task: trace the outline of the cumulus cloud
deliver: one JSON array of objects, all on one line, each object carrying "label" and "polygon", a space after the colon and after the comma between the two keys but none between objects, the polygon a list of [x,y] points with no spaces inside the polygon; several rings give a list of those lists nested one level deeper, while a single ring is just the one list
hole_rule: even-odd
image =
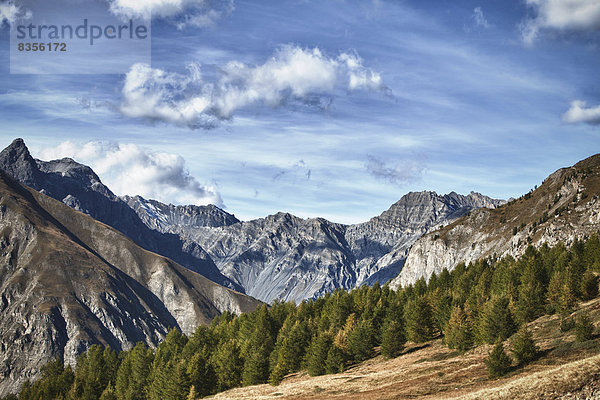
[{"label": "cumulus cloud", "polygon": [[215,187],[202,185],[189,172],[186,168],[184,159],[179,155],[163,152],[150,152],[143,149],[134,144],[112,143],[96,141],[89,142],[82,145],[68,141],[62,143],[56,147],[43,149],[40,153],[40,159],[53,159],[69,157],[89,166],[98,174],[106,185],[118,195],[138,195],[168,203],[201,205],[212,204],[223,207],[223,202]]},{"label": "cumulus cloud", "polygon": [[322,97],[333,97],[336,93],[361,90],[384,91],[388,90],[383,84],[381,76],[363,65],[362,59],[356,53],[342,53],[336,58],[328,57],[317,48],[309,49],[289,45],[281,47],[265,64],[254,66],[235,61],[228,63],[220,69],[221,75],[212,81],[203,79],[199,64],[189,65],[187,74],[180,74],[152,68],[145,64],[134,64],[126,75],[122,91],[121,113],[130,117],[158,120],[182,126],[210,128],[231,117],[238,110],[254,105],[280,106],[290,101],[298,101],[309,104],[319,103]]},{"label": "cumulus cloud", "polygon": [[0,1],[0,26],[7,24],[9,25],[14,23],[18,18],[22,18],[26,19],[31,17],[31,12],[27,10],[24,10],[20,7],[16,6],[13,2],[7,1]]},{"label": "cumulus cloud", "polygon": [[415,159],[409,160],[391,165],[376,157],[368,154],[365,167],[368,172],[377,179],[391,183],[399,186],[419,180],[425,168],[421,160]]},{"label": "cumulus cloud", "polygon": [[111,12],[119,17],[128,18],[146,18],[144,19],[157,18],[164,19],[175,24],[181,29],[188,26],[199,27],[205,27],[214,25],[217,20],[231,13],[234,9],[234,4],[233,0],[109,0]]},{"label": "cumulus cloud", "polygon": [[472,18],[476,27],[486,28],[486,29],[491,27],[491,26],[485,17],[485,16],[481,7],[476,7],[473,12]]},{"label": "cumulus cloud", "polygon": [[593,125],[600,125],[600,105],[593,107],[586,107],[586,102],[584,101],[577,100],[572,102],[570,107],[568,111],[562,117],[564,122],[571,123],[585,123]]},{"label": "cumulus cloud", "polygon": [[523,40],[528,44],[532,44],[543,30],[548,29],[560,30],[591,31],[600,29],[600,2],[597,0],[526,0],[528,5],[534,9],[535,13],[535,17],[526,21],[522,26],[522,30]]}]

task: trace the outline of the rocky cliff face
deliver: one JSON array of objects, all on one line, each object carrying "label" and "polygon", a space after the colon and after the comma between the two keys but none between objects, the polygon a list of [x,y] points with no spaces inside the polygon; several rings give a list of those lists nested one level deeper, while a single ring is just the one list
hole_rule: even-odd
[{"label": "rocky cliff face", "polygon": [[461,195],[453,192],[442,196],[435,193],[426,191],[407,194],[385,212],[365,223],[348,226],[345,235],[356,261],[357,284],[372,284],[376,281],[386,282],[396,276],[403,266],[407,251],[414,242],[425,233],[441,224],[446,224],[464,215],[474,209],[484,207],[495,208],[505,202],[501,200],[496,200],[473,192],[466,196]]},{"label": "rocky cliff face", "polygon": [[0,397],[15,390],[27,379],[37,379],[40,366],[58,356],[70,363],[91,344],[109,345],[116,350],[129,348],[139,341],[154,345],[165,336],[170,327],[178,327],[189,334],[199,324],[206,324],[215,316],[224,311],[239,312],[250,311],[260,304],[256,300],[221,286],[161,256],[142,249],[121,233],[53,199],[21,185],[0,170]]},{"label": "rocky cliff face", "polygon": [[[0,168],[20,182],[66,204],[76,210],[83,212],[123,233],[144,248],[170,258],[193,271],[197,272],[222,285],[239,290],[243,289],[221,274],[205,251],[196,243],[183,240],[177,235],[167,231],[161,232],[154,230],[152,224],[146,225],[128,204],[110,191],[101,181],[91,168],[67,158],[48,162],[34,159],[30,154],[22,139],[17,139],[0,153]],[[197,225],[204,214],[200,213],[194,218]],[[222,216],[227,221],[234,219],[233,215]],[[190,222],[194,217],[188,217]],[[187,211],[184,206],[183,211]]]},{"label": "rocky cliff face", "polygon": [[188,228],[215,227],[228,226],[240,222],[236,217],[213,205],[202,206],[188,205],[167,205],[155,200],[147,200],[140,196],[124,196],[123,199],[138,215],[147,226],[158,231],[165,232],[176,233],[182,229]]},{"label": "rocky cliff face", "polygon": [[464,196],[453,193],[441,196],[433,192],[408,193],[387,211],[365,223],[347,226],[330,222],[324,219],[302,219],[286,213],[282,213],[247,222],[233,222],[230,215],[215,207],[204,211],[212,216],[203,220],[215,220],[222,224],[188,224],[180,212],[184,209],[138,198],[127,198],[128,202],[147,225],[164,232],[176,233],[186,242],[196,243],[206,250],[221,272],[243,288],[247,294],[267,302],[277,299],[298,301],[322,295],[338,288],[351,289],[364,284],[383,283],[397,275],[403,265],[407,250],[415,240],[433,227],[452,221],[475,208],[487,206],[494,207],[503,202],[474,193]]},{"label": "rocky cliff face", "polygon": [[414,283],[420,277],[428,278],[433,273],[439,273],[445,268],[451,269],[460,262],[468,263],[483,257],[492,256],[518,256],[523,254],[530,244],[537,247],[546,243],[551,246],[561,242],[569,244],[575,240],[583,238],[600,229],[600,155],[595,155],[571,167],[558,170],[547,178],[539,188],[507,204],[495,209],[479,209],[450,225],[426,235],[417,241],[410,250],[404,267],[398,277],[391,282],[392,287]]}]

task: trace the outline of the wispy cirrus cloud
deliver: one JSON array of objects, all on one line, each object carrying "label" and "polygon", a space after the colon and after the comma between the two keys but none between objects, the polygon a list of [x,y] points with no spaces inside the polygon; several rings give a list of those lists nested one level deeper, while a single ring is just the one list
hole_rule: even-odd
[{"label": "wispy cirrus cloud", "polygon": [[476,27],[483,28],[487,29],[491,27],[491,24],[490,24],[485,16],[481,7],[476,7],[473,11],[472,17],[471,17]]},{"label": "wispy cirrus cloud", "polygon": [[600,2],[596,0],[526,0],[528,6],[530,6],[535,11],[535,17],[527,20],[521,25],[522,36],[525,43],[530,45],[536,40],[542,31],[547,30],[593,31],[600,29]]},{"label": "wispy cirrus cloud", "polygon": [[181,29],[189,26],[194,27],[204,27],[213,26],[218,20],[231,13],[235,8],[233,0],[109,0],[111,13],[124,18],[143,18],[147,19],[154,18],[164,19],[174,24]]},{"label": "wispy cirrus cloud", "polygon": [[230,119],[236,111],[250,106],[261,105],[277,107],[293,101],[311,105],[321,105],[323,97],[331,99],[337,95],[351,91],[387,91],[380,74],[364,66],[361,58],[356,53],[342,53],[334,58],[326,56],[319,48],[307,49],[288,45],[282,47],[262,65],[250,65],[235,61],[228,63],[222,67],[220,77],[213,80],[204,80],[199,64],[189,64],[187,74],[180,74],[152,68],[145,64],[134,64],[127,74],[122,89],[122,100],[119,109],[124,116],[160,121],[192,128],[213,128],[221,121]]},{"label": "wispy cirrus cloud", "polygon": [[223,207],[223,202],[220,195],[215,187],[203,185],[187,170],[184,158],[177,154],[147,151],[135,144],[95,141],[91,141],[82,145],[67,140],[55,147],[42,149],[39,156],[43,159],[54,159],[68,157],[90,166],[101,178],[106,185],[118,195],[139,195],[168,203],[201,205],[212,204]]},{"label": "wispy cirrus cloud", "polygon": [[368,173],[378,179],[395,185],[400,186],[420,180],[425,167],[425,166],[422,160],[415,158],[402,161],[390,164],[379,158],[372,155],[368,155],[365,167]]},{"label": "wispy cirrus cloud", "polygon": [[600,125],[600,105],[593,107],[587,107],[585,101],[576,100],[571,103],[569,110],[562,116],[564,122],[571,123],[586,123],[592,125]]}]

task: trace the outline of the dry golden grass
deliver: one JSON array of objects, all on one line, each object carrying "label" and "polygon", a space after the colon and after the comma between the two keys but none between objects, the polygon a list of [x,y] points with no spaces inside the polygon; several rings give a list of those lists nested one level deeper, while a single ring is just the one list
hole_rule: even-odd
[{"label": "dry golden grass", "polygon": [[[480,346],[464,354],[446,348],[439,339],[419,346],[411,344],[399,358],[387,360],[380,356],[356,366],[340,374],[311,377],[304,372],[288,375],[279,386],[261,385],[234,389],[211,397],[215,399],[303,399],[406,399],[421,398],[429,400],[443,399],[519,399],[600,398],[600,337],[584,343],[576,343],[573,333],[562,333],[559,329],[559,319],[555,316],[543,316],[529,325],[540,350],[540,358],[524,367],[515,367],[508,376],[497,380],[489,380],[484,362],[492,346]],[[594,321],[600,321],[600,298],[581,305],[579,312],[586,309]]]}]

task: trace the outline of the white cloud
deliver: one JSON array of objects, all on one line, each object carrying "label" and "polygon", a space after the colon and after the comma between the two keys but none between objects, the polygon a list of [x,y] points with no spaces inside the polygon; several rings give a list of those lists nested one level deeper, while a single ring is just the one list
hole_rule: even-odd
[{"label": "white cloud", "polygon": [[485,17],[481,7],[476,7],[473,12],[472,18],[474,21],[476,27],[486,28],[486,29],[491,27],[491,26]]},{"label": "white cloud", "polygon": [[109,0],[111,12],[118,16],[126,18],[162,18],[174,23],[180,28],[188,26],[201,27],[205,27],[214,25],[216,21],[234,11],[234,4],[233,0]]},{"label": "white cloud", "polygon": [[27,19],[31,17],[31,12],[23,10],[21,7],[16,6],[13,2],[9,1],[0,1],[0,27],[4,24],[13,24],[18,18],[22,18]]},{"label": "white cloud", "polygon": [[596,0],[526,0],[528,5],[535,10],[536,16],[532,19],[527,20],[522,27],[523,40],[528,44],[532,44],[543,29],[568,30],[587,31],[600,29],[600,1]]},{"label": "white cloud", "polygon": [[388,182],[399,186],[419,180],[421,177],[425,167],[422,161],[418,159],[413,159],[400,162],[390,166],[382,160],[372,155],[368,155],[365,167],[368,173],[380,180]]},{"label": "white cloud", "polygon": [[379,74],[363,66],[362,58],[353,53],[342,53],[336,58],[327,57],[318,48],[304,49],[294,46],[284,46],[277,51],[274,56],[262,65],[253,66],[235,61],[228,63],[221,68],[222,75],[214,81],[204,81],[198,64],[189,65],[187,74],[171,73],[142,64],[133,65],[126,76],[122,91],[120,110],[125,116],[162,121],[193,128],[204,127],[213,127],[221,120],[231,118],[235,111],[253,105],[265,105],[276,107],[291,101],[310,103],[324,96],[332,96],[341,91],[372,90],[387,90]]},{"label": "white cloud", "polygon": [[600,105],[593,107],[586,107],[586,102],[584,101],[577,100],[572,102],[570,107],[568,111],[563,115],[563,121],[570,123],[587,123],[593,125],[600,125]]},{"label": "white cloud", "polygon": [[53,159],[69,157],[89,166],[98,174],[106,185],[118,195],[138,195],[168,203],[201,205],[212,204],[223,207],[223,202],[215,187],[201,185],[185,168],[185,160],[179,155],[162,152],[150,152],[143,149],[134,144],[112,143],[96,141],[88,142],[82,145],[67,141],[55,147],[43,149],[40,153],[40,159]]}]

